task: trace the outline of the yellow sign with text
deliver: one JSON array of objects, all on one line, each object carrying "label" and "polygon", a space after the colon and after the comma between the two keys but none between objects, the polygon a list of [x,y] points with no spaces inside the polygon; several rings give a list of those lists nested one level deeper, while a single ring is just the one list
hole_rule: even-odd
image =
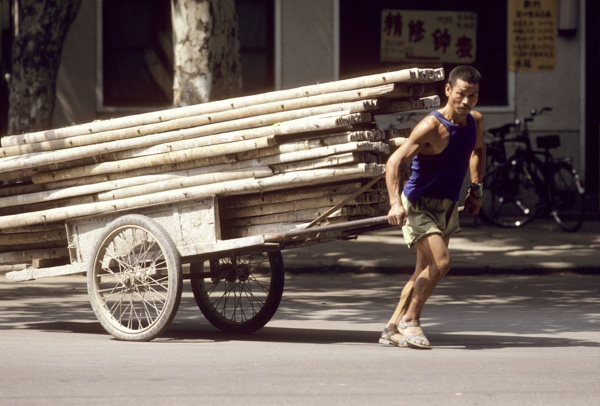
[{"label": "yellow sign with text", "polygon": [[509,0],[508,33],[508,65],[510,70],[517,71],[554,71],[556,64],[557,11],[557,0]]}]

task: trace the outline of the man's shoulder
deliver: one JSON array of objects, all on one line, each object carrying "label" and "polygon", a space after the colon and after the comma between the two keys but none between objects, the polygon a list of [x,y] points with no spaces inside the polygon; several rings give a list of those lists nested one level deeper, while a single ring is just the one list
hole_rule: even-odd
[{"label": "man's shoulder", "polygon": [[471,114],[476,121],[480,121],[483,117],[482,113],[479,113],[481,112],[475,110],[471,110],[470,114]]},{"label": "man's shoulder", "polygon": [[424,130],[428,132],[431,131],[437,131],[443,124],[437,117],[431,114],[430,114],[423,118],[419,124],[422,128]]},{"label": "man's shoulder", "polygon": [[483,116],[480,112],[473,110],[470,113],[470,114],[474,119],[475,122],[478,129],[482,129],[484,121],[483,120]]}]

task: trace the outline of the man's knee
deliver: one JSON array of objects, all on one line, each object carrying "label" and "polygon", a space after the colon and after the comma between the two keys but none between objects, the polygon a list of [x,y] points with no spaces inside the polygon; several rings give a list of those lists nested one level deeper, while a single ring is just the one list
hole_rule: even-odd
[{"label": "man's knee", "polygon": [[440,235],[435,234],[425,238],[417,243],[417,249],[421,251],[422,259],[423,257],[426,264],[435,268],[436,276],[442,277],[447,274],[450,270],[452,263],[451,257],[447,246],[447,242],[442,239]]},{"label": "man's knee", "polygon": [[452,261],[450,255],[448,254],[436,260],[436,266],[442,276],[445,276],[450,270],[452,265]]}]

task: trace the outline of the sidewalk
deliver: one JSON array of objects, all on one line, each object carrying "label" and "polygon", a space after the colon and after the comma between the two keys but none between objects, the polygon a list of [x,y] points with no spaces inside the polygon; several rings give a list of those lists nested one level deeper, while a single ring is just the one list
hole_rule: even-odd
[{"label": "sidewalk", "polygon": [[[561,230],[550,220],[537,220],[520,229],[508,229],[486,225],[481,220],[465,216],[460,218],[463,231],[450,241],[450,250],[453,261],[451,275],[468,274],[500,274],[504,273],[531,274],[558,272],[595,272],[600,274],[600,221],[595,219],[585,222],[580,231],[573,233],[567,233]],[[286,273],[322,272],[412,273],[415,264],[416,248],[408,249],[399,229],[388,228],[371,233],[360,235],[357,240],[332,242],[283,251]]]}]

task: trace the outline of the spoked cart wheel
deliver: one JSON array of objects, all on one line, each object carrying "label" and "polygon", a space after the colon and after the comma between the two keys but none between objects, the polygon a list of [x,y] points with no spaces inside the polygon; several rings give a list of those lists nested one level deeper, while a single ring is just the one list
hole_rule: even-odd
[{"label": "spoked cart wheel", "polygon": [[118,339],[132,341],[149,341],[156,337],[167,328],[175,315],[180,302],[182,290],[182,274],[179,254],[167,232],[155,221],[145,216],[132,214],[123,216],[109,223],[98,238],[93,251],[87,274],[88,293],[93,311],[104,329]]},{"label": "spoked cart wheel", "polygon": [[233,255],[200,263],[192,263],[190,267],[192,288],[195,300],[203,314],[212,325],[224,332],[231,333],[251,333],[261,328],[270,320],[277,310],[282,296],[284,285],[284,272],[282,256],[279,251],[272,251],[241,255]]}]

